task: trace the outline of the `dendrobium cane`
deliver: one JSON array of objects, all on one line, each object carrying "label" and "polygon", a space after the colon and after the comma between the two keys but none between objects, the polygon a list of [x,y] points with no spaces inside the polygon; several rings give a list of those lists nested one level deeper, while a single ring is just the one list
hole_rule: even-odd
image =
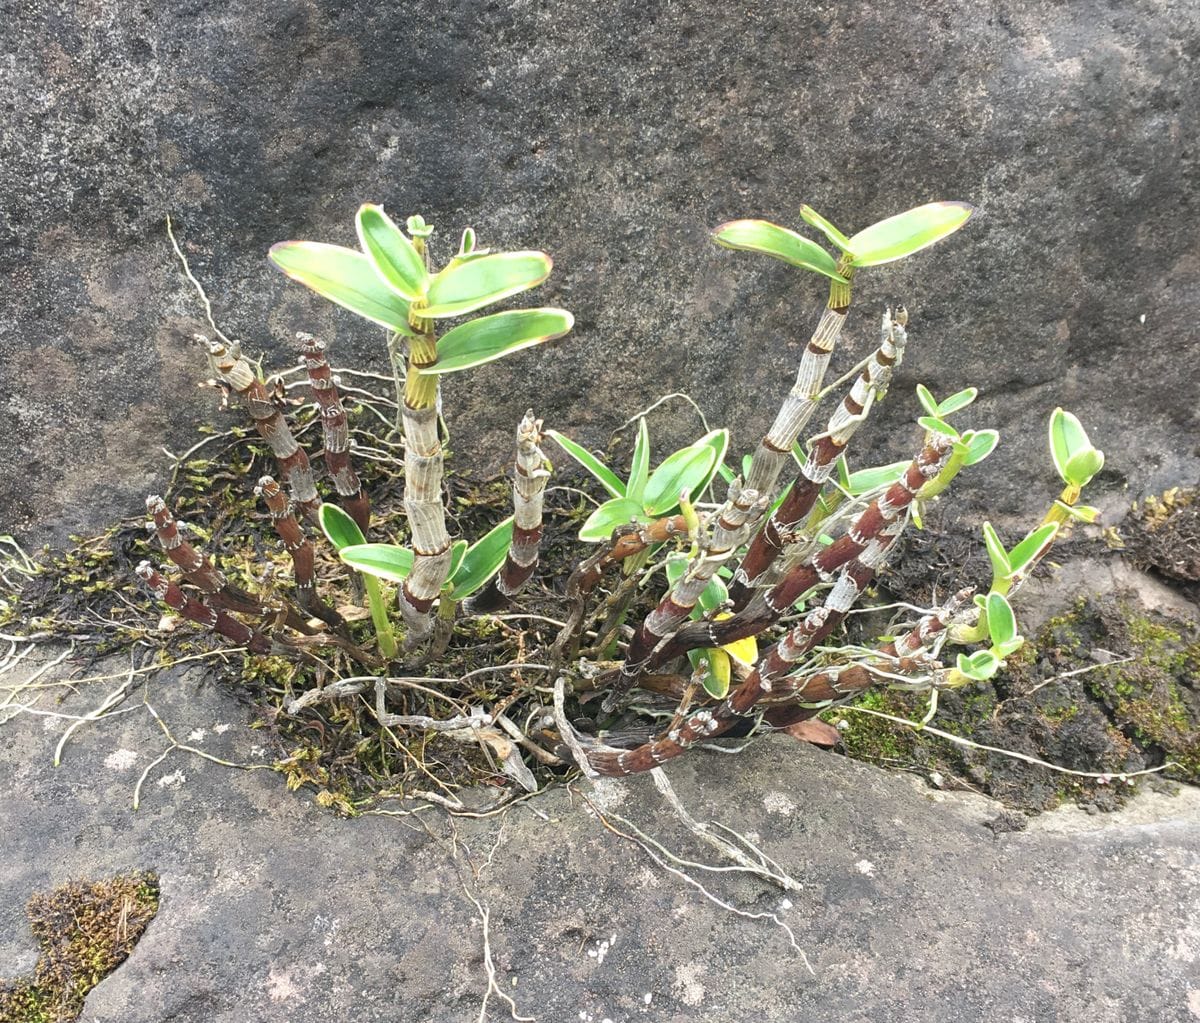
[{"label": "dendrobium cane", "polygon": [[[292,564],[295,598],[265,601],[230,584],[213,560],[185,540],[162,498],[150,498],[151,527],[194,595],[145,562],[137,572],[176,613],[255,653],[309,657],[321,644],[338,649],[375,676],[379,723],[398,728],[415,719],[387,711],[387,671],[402,655],[422,662],[445,653],[459,618],[501,612],[541,573],[544,498],[552,467],[542,446],[548,436],[597,481],[606,497],[583,524],[578,537],[596,546],[565,579],[545,581],[563,600],[559,633],[536,658],[557,673],[556,732],[512,736],[546,764],[570,757],[591,775],[647,771],[718,735],[793,725],[880,682],[930,692],[932,714],[938,690],[990,677],[1022,643],[1010,599],[1071,520],[1093,520],[1095,510],[1078,505],[1081,489],[1104,465],[1077,419],[1059,408],[1050,419],[1051,457],[1066,487],[1041,524],[1009,551],[989,523],[983,529],[994,577],[986,595],[963,589],[891,638],[866,647],[837,641],[839,627],[879,574],[900,535],[964,470],[985,460],[1000,439],[993,429],[960,429],[948,422],[974,402],[974,387],[937,401],[924,385],[917,388],[920,432],[907,462],[850,470],[850,444],[874,407],[884,399],[911,340],[904,308],[884,312],[875,347],[843,380],[851,381],[821,431],[798,443],[824,398],[842,385],[823,380],[847,324],[856,276],[868,268],[910,256],[958,230],[974,212],[965,202],[928,203],[848,236],[806,205],[799,215],[837,250],[836,256],[797,232],[760,219],[728,221],[713,233],[721,247],[766,255],[829,280],[829,296],[770,427],[737,473],[725,464],[730,431],[715,429],[654,464],[647,421],[640,416],[629,472],[623,477],[586,448],[527,411],[516,426],[511,515],[474,540],[451,536],[443,489],[442,378],[562,336],[572,328],[572,314],[550,306],[471,315],[546,281],[551,259],[538,251],[494,252],[479,248],[470,228],[442,268],[433,269],[433,228],[418,216],[399,227],[379,206],[363,205],[356,217],[358,249],[308,241],[273,246],[269,257],[293,279],[386,330],[404,445],[405,544],[371,541],[371,502],[356,471],[347,414],[321,340],[299,333],[300,353],[321,425],[324,474],[334,491],[322,505],[314,469],[271,391],[233,343],[211,343],[208,355],[219,378],[240,398],[273,454],[289,494],[269,474],[257,487]],[[374,650],[323,597],[313,541],[324,535],[341,565],[361,574],[375,637]],[[669,723],[650,732],[641,703],[675,700]],[[577,734],[559,699],[568,686],[576,693],[578,718],[590,717],[592,735]],[[398,643],[386,590],[394,586],[404,633]],[[509,752],[503,770],[529,786]],[[949,646],[966,647],[951,665],[942,661]]]}]

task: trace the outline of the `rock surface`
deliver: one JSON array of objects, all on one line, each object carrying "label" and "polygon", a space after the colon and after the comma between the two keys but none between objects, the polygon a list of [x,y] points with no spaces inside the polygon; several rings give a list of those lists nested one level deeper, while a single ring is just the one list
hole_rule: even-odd
[{"label": "rock surface", "polygon": [[[973,383],[984,390],[971,425],[997,424],[1008,436],[986,475],[960,488],[964,506],[1004,516],[1054,485],[1041,451],[1046,413],[1058,403],[1078,410],[1111,460],[1101,481],[1116,496],[1196,479],[1196,364],[1182,355],[1194,334],[1200,273],[1195,203],[1200,7],[1158,0],[1122,4],[1018,2],[722,5],[411,2],[402,11],[353,0],[134,5],[104,0],[85,5],[19,4],[5,21],[0,176],[0,374],[9,441],[0,460],[0,525],[35,541],[105,525],[160,487],[168,463],[160,447],[185,448],[216,402],[193,386],[206,373],[191,335],[205,328],[194,292],[180,279],[163,231],[171,212],[221,325],[278,368],[292,363],[291,332],[306,327],[331,340],[335,361],[383,364],[380,338],[360,321],[309,298],[265,264],[267,246],[289,236],[348,242],[358,202],[381,201],[398,214],[420,211],[442,228],[445,246],[470,222],[486,244],[545,247],[557,271],[538,299],[571,307],[578,323],[572,339],[452,381],[446,407],[458,448],[476,464],[499,465],[515,418],[530,403],[553,424],[601,448],[614,426],[664,393],[685,389],[748,450],[775,408],[820,305],[822,286],[779,265],[715,250],[706,231],[726,218],[759,214],[794,224],[803,200],[851,228],[935,197],[973,200],[981,214],[956,240],[898,267],[865,274],[842,369],[869,349],[881,304],[900,295],[913,311],[913,345],[892,397],[859,450],[894,459],[911,447],[912,386],[921,379],[940,394]],[[675,423],[659,423],[665,440],[693,429],[683,405]]]},{"label": "rock surface", "polygon": [[[161,910],[128,961],[89,994],[83,1018],[91,1023],[203,1023],[477,1019],[485,986],[483,910],[499,984],[525,1016],[544,1021],[879,1020],[1184,1021],[1200,1017],[1200,936],[1194,910],[1200,895],[1200,800],[1194,788],[1172,796],[1149,793],[1123,813],[1097,818],[1066,810],[1036,817],[1024,831],[1006,832],[997,803],[934,792],[921,783],[784,740],[761,742],[733,762],[713,754],[686,758],[669,771],[679,796],[694,812],[751,833],[804,887],[787,897],[757,881],[705,874],[705,884],[748,913],[775,913],[792,927],[813,971],[811,975],[779,926],[722,912],[594,818],[583,796],[697,859],[710,860],[669,816],[649,779],[548,792],[497,817],[449,820],[437,809],[406,817],[368,816],[349,821],[317,809],[270,771],[235,771],[179,750],[152,767],[167,741],[139,701],[140,691],[126,705],[134,711],[77,730],[55,770],[50,756],[66,722],[23,714],[5,726],[1,746],[0,962],[7,974],[31,968],[33,943],[21,910],[30,893],[68,879],[150,868],[162,875]],[[179,672],[150,683],[144,694],[179,741],[231,762],[263,764],[255,737],[228,696]],[[43,697],[41,709],[86,714],[121,677],[82,687],[59,706]],[[488,1019],[508,1019],[508,1009],[493,997]],[[138,811],[130,809],[134,787],[147,768]]]}]

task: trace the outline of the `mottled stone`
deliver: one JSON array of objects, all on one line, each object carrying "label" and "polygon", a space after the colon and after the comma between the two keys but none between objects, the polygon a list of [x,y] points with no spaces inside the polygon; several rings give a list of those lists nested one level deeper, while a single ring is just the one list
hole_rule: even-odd
[{"label": "mottled stone", "polygon": [[[277,367],[292,363],[288,339],[301,327],[329,339],[334,359],[383,365],[381,340],[370,326],[309,297],[266,265],[266,247],[288,236],[352,242],[351,217],[360,200],[382,201],[398,216],[419,210],[440,227],[444,250],[470,222],[486,245],[543,247],[555,255],[556,273],[537,301],[566,304],[578,317],[573,338],[449,381],[446,405],[458,452],[498,467],[518,414],[533,403],[549,423],[599,447],[625,417],[667,391],[687,390],[749,450],[773,411],[823,298],[820,283],[763,260],[716,250],[706,231],[731,216],[764,215],[793,225],[807,200],[850,229],[934,197],[973,200],[981,213],[960,237],[904,264],[864,274],[841,368],[868,350],[882,303],[900,295],[913,312],[911,353],[860,452],[892,459],[912,447],[913,385],[922,379],[940,394],[973,383],[984,390],[969,425],[998,424],[1007,438],[987,470],[959,487],[964,509],[1006,516],[1050,494],[1054,479],[1041,451],[1046,413],[1059,402],[1078,411],[1110,458],[1100,488],[1146,491],[1196,478],[1196,370],[1187,357],[1200,285],[1194,202],[1200,91],[1191,66],[1200,50],[1200,8],[1164,0],[1106,3],[661,4],[411,3],[400,9],[359,2],[125,4],[101,0],[83,5],[19,5],[5,21],[0,177],[0,369],[10,441],[0,467],[4,527],[38,540],[135,512],[166,471],[161,446],[186,447],[194,423],[215,415],[213,395],[193,389],[205,367],[191,335],[204,327],[194,295],[177,273],[164,234],[164,214],[173,214],[223,327]],[[663,437],[687,430],[688,412]]]},{"label": "mottled stone", "polygon": [[[984,798],[935,791],[916,777],[892,774],[782,738],[758,743],[735,759],[699,751],[668,771],[683,804],[749,834],[803,885],[787,895],[756,880],[704,874],[704,882],[734,905],[754,914],[774,912],[793,929],[811,974],[778,926],[721,911],[605,827],[584,802],[625,818],[691,858],[712,861],[671,816],[648,777],[547,792],[497,818],[460,818],[452,826],[438,808],[415,817],[366,816],[347,821],[312,806],[310,792],[288,793],[277,774],[236,771],[178,750],[152,767],[167,742],[145,709],[80,728],[52,768],[51,753],[66,722],[23,715],[4,726],[0,743],[0,974],[29,969],[32,945],[22,907],[32,891],[79,878],[152,868],[161,875],[161,909],[129,959],[89,994],[83,1018],[91,1023],[324,1023],[330,1019],[458,1023],[475,1017],[485,988],[480,916],[467,891],[489,912],[489,938],[501,989],[511,994],[522,1014],[541,1020],[1183,1021],[1196,1017],[1200,934],[1193,909],[1200,898],[1200,800],[1190,787],[1176,795],[1146,792],[1122,812],[1091,817],[1074,807],[1035,818],[1018,832],[993,827],[1003,808]],[[145,694],[176,736],[211,755],[242,764],[263,764],[262,734],[251,730],[228,695],[185,674],[151,682]],[[44,696],[39,707],[86,713],[119,679],[83,687],[60,706]],[[149,767],[136,812],[130,806],[137,779]],[[490,1019],[508,1019],[507,1008],[493,1000]]]}]

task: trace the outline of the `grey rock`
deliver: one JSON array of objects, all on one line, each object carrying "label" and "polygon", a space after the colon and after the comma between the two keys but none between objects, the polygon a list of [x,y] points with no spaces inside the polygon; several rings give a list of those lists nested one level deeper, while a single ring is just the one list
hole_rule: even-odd
[{"label": "grey rock", "polygon": [[[136,813],[130,802],[137,778],[167,744],[147,712],[141,710],[84,727],[73,736],[57,770],[49,760],[64,723],[24,714],[4,726],[1,754],[0,962],[24,969],[32,942],[21,913],[30,892],[76,877],[100,877],[135,867],[161,873],[162,908],[129,959],[89,994],[83,1018],[91,1023],[202,1023],[476,1019],[485,986],[482,925],[468,892],[486,909],[498,982],[525,1015],[544,1021],[853,1020],[1185,1021],[1200,1015],[1195,907],[1200,894],[1200,790],[1139,798],[1123,813],[1090,818],[1077,809],[1041,815],[1020,832],[987,829],[1003,808],[981,797],[955,795],[784,739],[758,743],[736,760],[702,752],[673,764],[669,774],[685,806],[757,837],[764,850],[803,883],[789,896],[753,880],[703,875],[711,889],[750,913],[776,913],[793,928],[813,973],[771,921],[739,918],[718,909],[599,822],[583,796],[695,859],[709,859],[670,816],[648,778],[547,792],[499,817],[449,821],[438,808],[413,817],[368,816],[348,821],[317,809],[269,771],[237,771],[177,750],[148,773]],[[180,740],[237,764],[265,762],[237,707],[218,689],[178,674],[151,682],[145,695]],[[107,691],[92,683],[48,710],[86,713]],[[507,1008],[493,999],[489,1019],[508,1019]]]},{"label": "grey rock", "polygon": [[[0,374],[9,440],[0,462],[0,518],[32,542],[105,525],[160,487],[168,464],[160,447],[186,448],[194,423],[216,415],[192,333],[207,328],[165,242],[164,215],[172,213],[222,326],[278,368],[292,363],[291,332],[312,329],[330,341],[336,361],[382,366],[382,342],[370,327],[309,297],[266,265],[266,247],[289,236],[351,242],[351,216],[360,200],[382,201],[398,214],[420,211],[441,227],[444,247],[470,222],[486,245],[544,247],[556,257],[556,273],[537,301],[566,304],[578,317],[573,338],[449,382],[446,408],[458,448],[479,468],[500,465],[514,420],[531,403],[552,424],[602,448],[615,425],[665,392],[687,390],[748,451],[772,414],[822,302],[821,284],[759,259],[717,251],[706,232],[729,217],[759,214],[795,225],[804,200],[851,228],[935,197],[974,200],[981,214],[959,237],[904,264],[864,275],[841,369],[869,349],[883,302],[900,295],[913,311],[913,347],[890,400],[858,447],[861,458],[900,458],[912,448],[913,384],[923,380],[939,394],[973,383],[985,392],[968,424],[997,424],[1007,439],[983,475],[958,487],[963,510],[1004,518],[1050,496],[1055,482],[1041,451],[1046,413],[1058,403],[1078,411],[1110,460],[1100,482],[1118,505],[1125,486],[1142,493],[1197,477],[1196,368],[1183,349],[1193,333],[1200,279],[1195,197],[1200,8],[1160,0],[1125,3],[814,3],[765,5],[410,3],[398,10],[364,2],[18,5],[5,16],[0,176]],[[660,425],[664,445],[691,430],[687,412]]]}]

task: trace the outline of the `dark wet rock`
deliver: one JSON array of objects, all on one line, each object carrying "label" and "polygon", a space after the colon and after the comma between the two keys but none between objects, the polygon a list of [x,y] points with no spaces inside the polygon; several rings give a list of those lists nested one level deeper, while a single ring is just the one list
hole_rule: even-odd
[{"label": "dark wet rock", "polygon": [[[811,976],[775,926],[722,913],[598,822],[583,799],[632,821],[690,857],[708,859],[668,816],[649,778],[547,793],[496,818],[448,820],[436,809],[411,817],[340,818],[311,806],[308,793],[289,794],[271,771],[235,771],[177,750],[147,773],[139,811],[130,809],[134,786],[167,743],[144,709],[79,729],[56,770],[49,762],[63,723],[25,714],[5,726],[0,762],[6,788],[0,809],[6,854],[0,860],[0,963],[27,964],[31,942],[21,910],[30,892],[75,877],[151,868],[161,876],[160,911],[128,960],[89,994],[83,1018],[94,1023],[371,1020],[459,1021],[476,1017],[484,986],[482,927],[467,890],[486,907],[498,981],[524,1014],[543,1020],[844,1019],[1160,1021],[1187,1020],[1200,1010],[1194,906],[1200,895],[1200,805],[1192,788],[1173,796],[1148,794],[1119,814],[1091,818],[1076,809],[1041,815],[1019,832],[985,828],[1003,809],[980,797],[952,794],[787,740],[763,741],[734,761],[714,754],[688,757],[669,771],[680,797],[693,811],[750,832],[804,887],[787,897],[756,882],[705,876],[709,886],[749,912],[776,912],[792,926],[816,974]],[[231,762],[263,763],[256,739],[226,695],[186,674],[151,682],[146,696],[180,740]],[[107,690],[94,683],[53,709],[79,714],[93,707]]]},{"label": "dark wet rock", "polygon": [[[940,394],[973,383],[984,390],[970,424],[998,424],[1008,438],[982,476],[960,487],[964,509],[1010,516],[1049,497],[1054,481],[1041,451],[1046,413],[1059,402],[1078,411],[1110,458],[1100,482],[1114,508],[1136,493],[1196,479],[1195,373],[1180,346],[1192,333],[1200,278],[1195,222],[1196,150],[1188,128],[1200,118],[1200,92],[1190,66],[1200,49],[1200,9],[1156,0],[1125,4],[744,5],[411,3],[403,11],[357,2],[200,3],[18,7],[5,23],[0,223],[0,372],[10,433],[0,472],[4,526],[36,539],[102,526],[160,487],[167,463],[159,448],[186,448],[194,422],[214,415],[214,397],[193,387],[205,371],[191,335],[204,327],[194,295],[174,267],[162,225],[170,211],[223,326],[278,368],[292,363],[291,332],[305,327],[330,340],[336,360],[383,363],[376,331],[290,286],[264,262],[267,245],[290,236],[349,242],[355,205],[370,198],[401,214],[419,210],[444,229],[443,245],[470,222],[487,244],[542,246],[554,254],[557,272],[539,298],[575,310],[574,338],[450,382],[447,408],[458,452],[498,466],[517,415],[533,402],[548,421],[599,447],[625,417],[667,391],[687,390],[748,449],[772,412],[819,309],[822,287],[780,266],[715,250],[706,231],[726,218],[758,214],[794,224],[805,200],[851,228],[937,196],[974,200],[981,214],[959,238],[909,263],[863,275],[843,369],[870,347],[881,304],[899,294],[913,311],[913,348],[860,453],[895,458],[911,448],[912,386],[921,379]],[[688,429],[689,412],[663,429],[664,443]]]}]

